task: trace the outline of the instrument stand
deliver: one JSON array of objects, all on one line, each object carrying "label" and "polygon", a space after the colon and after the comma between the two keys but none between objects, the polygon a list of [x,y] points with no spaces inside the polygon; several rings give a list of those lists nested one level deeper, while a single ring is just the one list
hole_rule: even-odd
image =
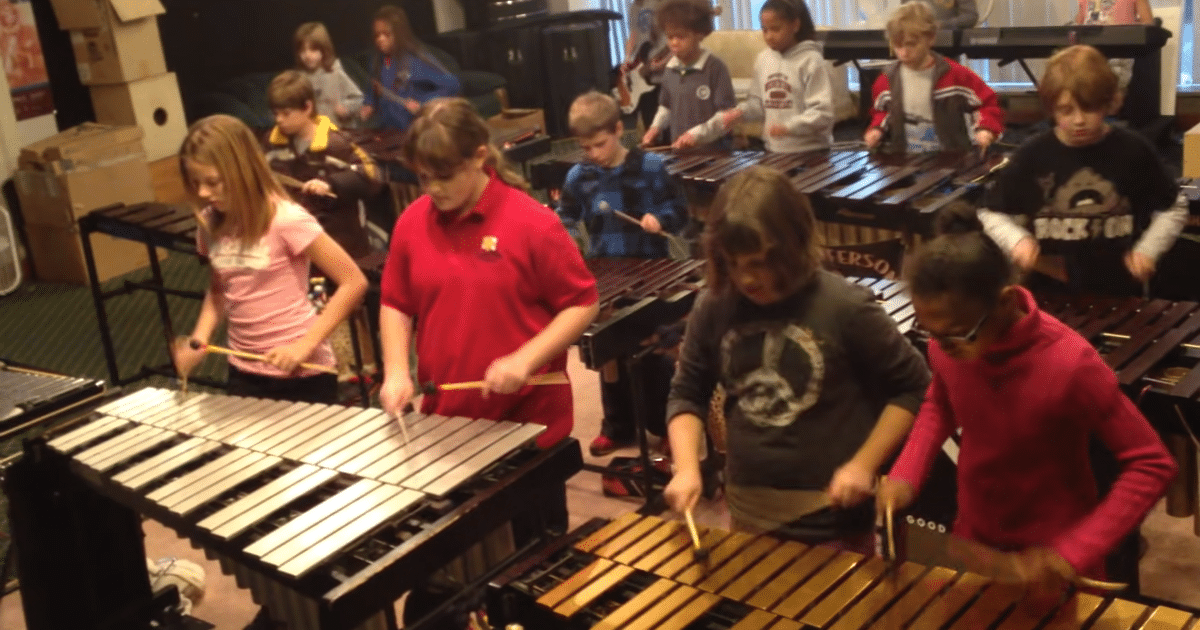
[{"label": "instrument stand", "polygon": [[[176,336],[167,295],[203,301],[204,292],[177,289],[166,286],[156,248],[162,248],[200,258],[196,244],[197,223],[191,209],[158,203],[142,203],[130,206],[116,204],[95,210],[79,219],[80,234],[93,302],[111,385],[115,387],[137,382],[154,375],[173,377],[177,375],[172,362],[172,345]],[[136,373],[126,376],[120,374],[106,304],[107,300],[140,290],[152,291],[155,295],[166,346],[167,363],[157,366],[143,365]],[[121,287],[107,291],[101,289],[91,239],[93,232],[142,243],[146,246],[151,278],[147,281],[124,281]],[[352,322],[351,328],[363,407],[370,407],[370,398],[362,368],[363,363],[357,340],[357,332]],[[202,377],[189,377],[190,382],[224,390],[226,383]]]},{"label": "instrument stand", "polygon": [[583,464],[583,470],[621,479],[642,483],[645,500],[637,512],[647,515],[655,515],[661,513],[666,507],[661,496],[662,488],[654,484],[654,470],[651,465],[648,440],[646,434],[647,422],[643,387],[640,379],[631,376],[640,373],[637,369],[643,359],[657,349],[653,344],[644,347],[633,354],[620,359],[624,364],[628,378],[632,404],[634,426],[638,448],[638,461],[641,468],[640,472],[618,470],[609,465]]}]

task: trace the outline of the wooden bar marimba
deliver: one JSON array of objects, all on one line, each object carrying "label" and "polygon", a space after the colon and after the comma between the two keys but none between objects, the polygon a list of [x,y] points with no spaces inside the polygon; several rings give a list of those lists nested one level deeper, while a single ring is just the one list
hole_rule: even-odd
[{"label": "wooden bar marimba", "polygon": [[[31,448],[18,464],[30,469],[18,478],[70,475],[100,496],[170,526],[220,562],[275,618],[294,630],[356,628],[390,606],[404,592],[449,563],[447,579],[474,580],[516,552],[511,523],[520,519],[539,524],[538,508],[582,466],[578,443],[571,439],[543,452],[532,445],[544,426],[413,414],[396,421],[379,410],[202,394],[183,397],[172,391],[148,388],[103,405],[71,429]],[[40,515],[19,516],[27,500],[13,500],[16,518],[36,521]]]},{"label": "wooden bar marimba", "polygon": [[701,543],[711,550],[706,564],[694,561],[690,539],[683,524],[631,513],[598,527],[596,522],[554,543],[545,552],[514,567],[492,583],[489,595],[489,621],[496,627],[546,630],[588,628],[611,630],[809,630],[983,629],[1024,630],[1188,630],[1197,619],[1185,610],[1078,592],[1064,602],[1040,607],[1022,602],[1020,590],[969,573],[905,562],[893,567],[878,557],[737,532],[703,529]]},{"label": "wooden bar marimba", "polygon": [[599,295],[600,316],[584,333],[579,342],[581,359],[590,369],[598,369],[611,360],[629,356],[642,347],[642,341],[651,337],[659,327],[677,322],[689,313],[699,289],[703,284],[704,262],[700,260],[597,258],[587,260],[587,266],[596,278]]}]

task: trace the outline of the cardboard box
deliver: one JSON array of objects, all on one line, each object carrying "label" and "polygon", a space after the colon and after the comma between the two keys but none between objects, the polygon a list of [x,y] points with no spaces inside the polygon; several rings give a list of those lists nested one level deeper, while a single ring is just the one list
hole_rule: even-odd
[{"label": "cardboard box", "polygon": [[[38,280],[88,285],[89,280],[78,226],[64,227],[33,224],[25,224],[27,245]],[[93,233],[91,239],[98,277],[101,282],[147,266],[149,261],[145,244],[138,242],[113,238],[105,234]]]},{"label": "cardboard box", "polygon": [[166,67],[158,26],[154,19],[144,19],[126,25],[71,31],[71,38],[80,82],[87,85],[119,84],[165,73]]},{"label": "cardboard box", "polygon": [[1184,138],[1184,147],[1182,163],[1182,176],[1190,178],[1200,178],[1200,123],[1186,132]]},{"label": "cardboard box", "polygon": [[165,9],[159,0],[50,0],[60,29],[65,30],[73,30],[97,28],[112,24],[128,23],[140,19],[152,17],[165,13]]},{"label": "cardboard box", "polygon": [[156,16],[165,12],[158,0],[51,0],[61,27],[70,30],[77,68],[81,82],[88,85],[123,83],[167,72]]},{"label": "cardboard box", "polygon": [[141,142],[141,130],[136,127],[118,127],[86,123],[25,147],[18,158],[18,169],[13,175],[24,223],[68,229],[74,227],[78,218],[95,209],[119,203],[129,204],[152,201],[154,197],[150,174]]},{"label": "cardboard box", "polygon": [[177,154],[187,130],[187,125],[175,73],[165,73],[125,84],[91,86],[91,94],[97,121],[108,124],[135,125],[142,129],[142,141],[147,159],[152,161]]}]

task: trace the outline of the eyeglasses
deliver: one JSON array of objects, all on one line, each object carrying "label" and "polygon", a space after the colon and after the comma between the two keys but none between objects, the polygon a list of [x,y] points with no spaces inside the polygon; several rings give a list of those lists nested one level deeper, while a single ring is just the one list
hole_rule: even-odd
[{"label": "eyeglasses", "polygon": [[990,315],[991,311],[989,308],[977,322],[970,331],[963,335],[939,335],[927,330],[918,322],[914,325],[914,329],[921,334],[942,343],[959,344],[966,344],[973,343],[977,340],[980,329]]}]

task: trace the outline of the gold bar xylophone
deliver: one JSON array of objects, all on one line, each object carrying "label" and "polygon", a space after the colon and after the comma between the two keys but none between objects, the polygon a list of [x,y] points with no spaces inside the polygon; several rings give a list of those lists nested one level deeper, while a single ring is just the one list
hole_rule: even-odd
[{"label": "gold bar xylophone", "polygon": [[589,532],[589,526],[554,543],[547,551],[518,565],[493,582],[489,597],[489,621],[496,627],[537,629],[590,628],[609,630],[797,630],[817,628],[835,630],[937,630],[979,630],[987,627],[1008,630],[1185,630],[1195,627],[1196,617],[1180,609],[1076,592],[1063,603],[1039,607],[1022,601],[1019,589],[994,583],[979,575],[909,562],[892,567],[881,558],[737,532],[706,528],[701,539],[713,552],[705,565],[694,562],[684,524],[630,513]]},{"label": "gold bar xylophone", "polygon": [[544,452],[531,445],[544,426],[417,414],[394,420],[379,410],[202,394],[183,397],[172,391],[148,388],[99,407],[79,425],[54,437],[24,458],[30,466],[56,460],[101,495],[170,526],[214,558],[280,620],[294,630],[352,629],[390,606],[401,594],[478,543],[490,543],[451,569],[459,580],[475,579],[516,552],[508,525],[561,486],[582,464],[577,442],[570,439]]},{"label": "gold bar xylophone", "polygon": [[596,258],[587,260],[587,266],[596,278],[601,312],[597,319],[584,333],[579,342],[581,359],[590,369],[597,369],[614,359],[629,356],[642,347],[642,341],[651,337],[660,326],[674,324],[689,313],[699,289],[703,284],[704,262],[699,260]]}]

